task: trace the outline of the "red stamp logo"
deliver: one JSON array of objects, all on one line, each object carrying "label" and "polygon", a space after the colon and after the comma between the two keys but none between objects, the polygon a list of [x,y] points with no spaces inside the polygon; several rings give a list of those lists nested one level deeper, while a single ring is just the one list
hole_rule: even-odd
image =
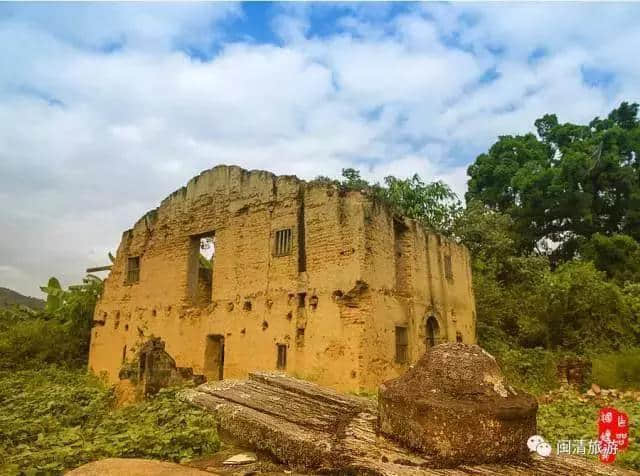
[{"label": "red stamp logo", "polygon": [[600,410],[598,421],[598,453],[600,461],[604,463],[610,463],[614,462],[618,452],[627,448],[629,444],[629,419],[627,414],[612,407],[605,407]]}]

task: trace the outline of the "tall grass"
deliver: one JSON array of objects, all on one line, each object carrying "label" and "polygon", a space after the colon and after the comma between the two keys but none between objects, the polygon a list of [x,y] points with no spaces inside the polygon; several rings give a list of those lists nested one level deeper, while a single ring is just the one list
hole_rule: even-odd
[{"label": "tall grass", "polygon": [[592,381],[604,388],[633,389],[640,389],[640,348],[633,348],[612,353],[602,354],[593,358]]}]

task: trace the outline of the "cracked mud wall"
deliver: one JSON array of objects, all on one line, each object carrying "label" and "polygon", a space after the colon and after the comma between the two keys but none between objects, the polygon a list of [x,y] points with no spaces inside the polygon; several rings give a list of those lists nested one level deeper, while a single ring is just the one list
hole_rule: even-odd
[{"label": "cracked mud wall", "polygon": [[[364,389],[375,389],[379,383],[402,374],[423,355],[432,343],[428,341],[427,319],[432,316],[438,321],[439,331],[435,343],[462,341],[468,344],[476,343],[475,307],[470,270],[470,257],[467,249],[441,236],[426,230],[415,221],[396,217],[385,207],[373,203],[364,208],[367,224],[365,235],[367,253],[363,273],[367,277],[370,293],[369,313],[374,317],[365,327],[361,345],[360,357],[362,377],[361,384]],[[408,338],[407,360],[399,363],[396,359],[396,327],[406,328]],[[450,268],[446,263],[450,259]]]},{"label": "cracked mud wall", "polygon": [[[393,224],[388,212],[358,192],[344,192],[331,185],[306,183],[292,176],[278,176],[262,171],[247,171],[235,166],[218,166],[197,176],[123,234],[116,258],[94,317],[105,324],[93,327],[90,354],[90,368],[115,383],[125,351],[125,359],[133,359],[138,348],[152,336],[163,338],[166,349],[180,367],[191,367],[196,374],[204,373],[207,336],[221,336],[224,340],[224,378],[243,378],[252,370],[275,370],[278,364],[278,345],[286,346],[286,372],[343,390],[374,388],[381,380],[398,374],[402,367],[394,364],[393,326],[398,322],[410,322],[410,361],[414,361],[422,353],[420,320],[430,307],[438,310],[450,337],[455,328],[464,332],[466,343],[475,341],[472,317],[473,300],[462,277],[468,272],[468,257],[464,249],[444,243],[436,249],[435,235],[430,235],[430,253],[426,253],[425,233],[411,221],[404,241],[416,243],[406,263],[402,296],[395,289],[395,250]],[[196,237],[215,234],[215,256],[213,260],[211,303],[198,299],[197,260],[193,250]],[[441,283],[435,251],[451,246],[454,278],[453,283]],[[274,256],[276,231],[291,229],[290,252],[282,256]],[[127,260],[139,256],[139,281],[127,283]],[[360,281],[368,287],[350,295]],[[454,308],[457,321],[453,327],[449,321]],[[304,260],[300,258],[299,247],[304,246]]]}]

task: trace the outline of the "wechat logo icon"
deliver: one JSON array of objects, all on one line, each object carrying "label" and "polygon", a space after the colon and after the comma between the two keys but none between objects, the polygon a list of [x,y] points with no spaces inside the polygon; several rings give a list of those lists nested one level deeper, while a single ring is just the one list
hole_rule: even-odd
[{"label": "wechat logo icon", "polygon": [[542,457],[546,458],[551,455],[552,450],[551,446],[542,436],[538,435],[534,435],[529,438],[527,442],[527,446],[531,452],[535,452]]}]

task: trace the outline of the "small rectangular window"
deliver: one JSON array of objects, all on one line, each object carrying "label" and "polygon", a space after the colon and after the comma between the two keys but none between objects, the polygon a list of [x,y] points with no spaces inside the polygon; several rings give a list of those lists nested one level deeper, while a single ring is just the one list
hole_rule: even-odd
[{"label": "small rectangular window", "polygon": [[279,230],[275,232],[275,237],[274,256],[283,256],[287,255],[291,253],[292,231],[289,227],[288,229]]},{"label": "small rectangular window", "polygon": [[397,363],[406,363],[408,360],[408,337],[407,328],[402,326],[398,326],[395,328],[396,348],[396,354],[395,359]]},{"label": "small rectangular window", "polygon": [[130,284],[139,282],[140,274],[140,257],[129,257],[127,261],[127,268],[126,277],[127,275],[126,281]]},{"label": "small rectangular window", "polygon": [[445,255],[444,258],[444,267],[445,275],[446,279],[453,279],[452,264],[452,260],[451,255]]},{"label": "small rectangular window", "polygon": [[284,344],[277,344],[277,369],[282,370],[286,369],[287,353],[287,346]]},{"label": "small rectangular window", "polygon": [[304,292],[297,294],[298,298],[298,308],[305,308],[306,306],[306,293]]}]

